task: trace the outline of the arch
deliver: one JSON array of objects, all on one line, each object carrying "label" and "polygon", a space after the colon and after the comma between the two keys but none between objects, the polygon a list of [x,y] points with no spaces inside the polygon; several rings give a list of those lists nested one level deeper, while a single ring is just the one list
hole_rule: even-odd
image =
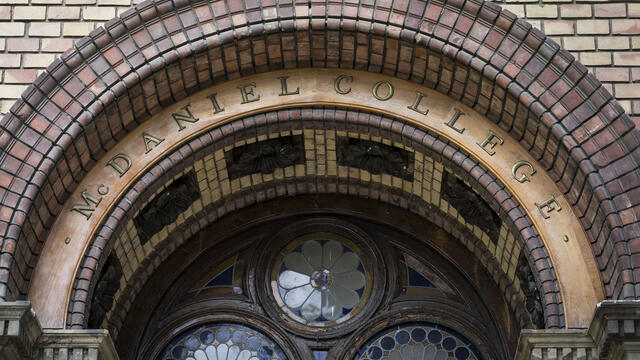
[{"label": "arch", "polygon": [[[218,154],[268,134],[300,132],[319,130],[328,138],[332,132],[345,132],[356,127],[371,130],[362,132],[388,139],[396,139],[408,149],[432,157],[433,161],[472,184],[505,220],[505,227],[515,235],[515,247],[524,249],[512,253],[516,260],[521,253],[528,258],[540,286],[546,326],[556,328],[565,326],[565,310],[558,279],[547,249],[521,205],[504,185],[470,155],[445,139],[404,125],[398,120],[370,113],[331,108],[294,108],[257,114],[236,120],[226,125],[227,129],[215,128],[185,143],[144,172],[114,204],[112,209],[96,229],[94,237],[86,250],[76,277],[67,316],[67,326],[77,328],[85,327],[90,304],[89,297],[96,282],[99,270],[114,247],[121,247],[117,253],[124,254],[124,247],[142,253],[130,262],[125,261],[121,266],[131,268],[131,275],[126,276],[125,285],[116,299],[113,312],[106,321],[112,334],[118,335],[133,302],[142,291],[142,287],[166,258],[197,233],[230,214],[268,201],[306,195],[344,195],[388,204],[404,210],[416,217],[440,225],[473,254],[491,277],[521,326],[532,326],[520,285],[513,272],[502,266],[514,258],[496,256],[496,250],[483,242],[460,218],[438,208],[439,201],[406,190],[406,186],[386,184],[380,179],[363,182],[356,169],[355,175],[321,174],[322,166],[295,171],[295,175],[283,177],[269,175],[257,180],[252,177],[250,186],[237,187],[215,197],[215,177],[224,175],[207,176],[208,180],[198,177],[198,182],[210,181],[212,185],[202,193],[210,192],[212,199],[196,204],[179,226],[166,226],[167,233],[149,240],[154,246],[141,250],[136,235],[129,231],[133,220],[149,200],[175,179],[211,160]],[[318,200],[319,213],[329,208],[331,203]],[[446,244],[432,243],[444,256],[447,250]],[[221,174],[225,167],[205,170]],[[431,244],[430,236],[426,232],[421,240]],[[335,205],[339,213],[350,214],[348,210]],[[332,124],[327,128],[315,128],[320,123]],[[367,213],[366,209],[358,208],[354,213]],[[303,213],[312,213],[313,209],[304,209]],[[380,218],[381,223],[395,223]],[[258,217],[251,222],[265,221]],[[279,218],[273,214],[264,218]],[[423,182],[429,182],[426,175]]]},{"label": "arch", "polygon": [[635,265],[631,260],[633,238],[639,235],[637,185],[640,135],[616,101],[581,64],[534,28],[493,4],[474,0],[396,3],[394,9],[384,4],[282,4],[271,6],[247,2],[217,2],[159,1],[143,3],[91,33],[43,73],[1,121],[2,160],[0,178],[4,195],[1,226],[4,236],[0,269],[0,298],[11,300],[25,297],[32,272],[56,215],[88,170],[125,135],[162,108],[212,84],[246,75],[281,68],[306,67],[351,68],[387,74],[428,86],[475,109],[503,128],[531,154],[556,182],[578,216],[590,240],[607,298],[637,298]]}]

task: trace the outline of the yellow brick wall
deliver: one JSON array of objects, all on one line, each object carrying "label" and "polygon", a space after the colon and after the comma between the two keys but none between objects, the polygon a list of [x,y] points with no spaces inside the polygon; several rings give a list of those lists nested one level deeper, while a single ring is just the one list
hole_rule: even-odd
[{"label": "yellow brick wall", "polygon": [[628,113],[633,117],[636,124],[640,125],[640,1],[576,0],[495,0],[494,2],[511,11],[520,17],[526,18],[533,26],[543,31],[588,67],[612,94],[617,98]]},{"label": "yellow brick wall", "polygon": [[[640,1],[574,0],[492,0],[505,8],[526,19],[535,27],[543,31],[570,52],[592,71],[633,117],[636,124],[640,125],[640,45]],[[0,0],[0,115],[4,114],[27,86],[57,56],[73,45],[73,41],[87,34],[107,20],[123,12],[140,0]]]}]

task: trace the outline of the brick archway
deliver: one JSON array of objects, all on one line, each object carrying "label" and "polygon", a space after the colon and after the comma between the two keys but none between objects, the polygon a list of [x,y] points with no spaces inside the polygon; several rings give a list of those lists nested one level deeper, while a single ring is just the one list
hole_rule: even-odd
[{"label": "brick archway", "polygon": [[476,109],[510,133],[548,172],[570,201],[590,239],[608,298],[621,299],[637,298],[633,238],[639,236],[637,187],[640,135],[614,99],[580,63],[537,30],[495,5],[475,0],[457,1],[387,5],[339,4],[268,5],[248,2],[197,3],[160,1],[143,3],[84,38],[36,80],[1,123],[3,156],[0,177],[5,192],[2,213],[3,244],[0,268],[0,298],[7,300],[23,298],[28,290],[30,276],[55,215],[89,168],[132,129],[166,106],[210,85],[249,74],[282,68],[305,67],[350,68],[388,74],[431,87]]}]

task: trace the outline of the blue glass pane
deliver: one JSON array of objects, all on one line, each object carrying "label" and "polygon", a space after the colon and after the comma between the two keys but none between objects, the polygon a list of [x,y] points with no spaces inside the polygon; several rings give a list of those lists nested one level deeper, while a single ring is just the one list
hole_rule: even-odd
[{"label": "blue glass pane", "polygon": [[450,359],[463,360],[482,360],[474,345],[461,335],[443,326],[427,323],[412,323],[399,325],[385,330],[377,334],[364,345],[355,356],[354,360],[380,360],[384,359],[413,360]]},{"label": "blue glass pane", "polygon": [[251,328],[237,324],[211,323],[198,326],[182,333],[173,339],[164,349],[157,360],[191,360],[195,359],[202,360],[217,360],[221,359],[230,360],[286,360],[287,358],[275,342],[263,334]]},{"label": "blue glass pane", "polygon": [[436,287],[431,281],[426,278],[421,274],[411,267],[406,267],[408,268],[409,286],[421,287],[436,288]]},{"label": "blue glass pane", "polygon": [[328,351],[322,350],[313,350],[313,352],[314,360],[325,360],[327,359]]},{"label": "blue glass pane", "polygon": [[207,288],[217,286],[233,286],[233,276],[234,266],[232,265],[221,273],[216,276],[208,282],[205,286]]}]

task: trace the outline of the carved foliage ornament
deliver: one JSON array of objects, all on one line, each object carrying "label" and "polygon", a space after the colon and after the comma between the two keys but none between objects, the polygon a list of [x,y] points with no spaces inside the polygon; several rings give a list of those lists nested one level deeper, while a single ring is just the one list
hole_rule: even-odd
[{"label": "carved foliage ornament", "polygon": [[101,327],[104,317],[113,305],[114,295],[120,287],[120,280],[123,274],[119,260],[112,253],[108,258],[102,269],[93,293],[88,323],[88,327],[93,329]]},{"label": "carved foliage ornament", "polygon": [[304,163],[305,159],[304,152],[303,139],[302,135],[293,135],[291,136],[285,136],[237,147],[225,153],[226,160],[230,179],[235,179],[240,177],[257,173],[267,174],[271,173],[276,169]]},{"label": "carved foliage ornament", "polygon": [[413,153],[397,147],[373,141],[342,137],[338,138],[338,165],[353,167],[365,170],[373,174],[380,174],[384,173],[410,181],[413,181]]},{"label": "carved foliage ornament", "polygon": [[465,221],[479,228],[486,233],[495,244],[499,237],[501,222],[499,217],[482,198],[478,195],[467,185],[461,180],[451,173],[445,171],[443,174],[442,189],[442,197],[446,200],[455,208]]},{"label": "carved foliage ornament", "polygon": [[520,282],[520,286],[526,298],[526,308],[531,316],[533,323],[536,328],[541,329],[545,327],[544,320],[544,314],[539,291],[531,269],[524,254],[521,254],[518,261],[517,275]]},{"label": "carved foliage ornament", "polygon": [[133,219],[142,245],[148,241],[152,236],[176,220],[180,213],[184,212],[194,201],[200,198],[200,192],[197,183],[196,177],[194,172],[190,171],[167,186],[140,211],[138,215]]}]

